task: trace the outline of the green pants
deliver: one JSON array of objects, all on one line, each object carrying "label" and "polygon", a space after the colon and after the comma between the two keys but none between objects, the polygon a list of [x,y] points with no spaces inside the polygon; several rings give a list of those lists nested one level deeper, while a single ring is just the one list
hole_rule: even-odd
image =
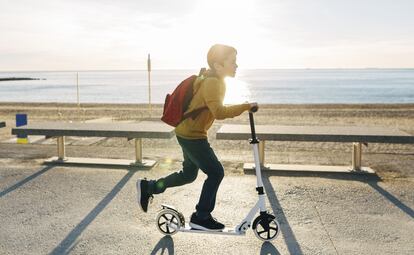
[{"label": "green pants", "polygon": [[169,175],[152,182],[152,193],[156,194],[164,192],[169,187],[181,186],[193,182],[197,177],[199,168],[208,176],[204,183],[202,189],[198,204],[196,206],[197,216],[201,218],[209,217],[215,206],[216,196],[219,186],[224,176],[224,170],[221,164],[217,158],[207,139],[185,139],[177,136],[177,139],[182,149],[184,158],[182,170]]}]

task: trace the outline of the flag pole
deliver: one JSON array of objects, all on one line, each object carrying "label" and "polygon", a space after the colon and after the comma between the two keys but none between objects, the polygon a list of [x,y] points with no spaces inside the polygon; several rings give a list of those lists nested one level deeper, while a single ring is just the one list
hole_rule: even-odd
[{"label": "flag pole", "polygon": [[77,77],[76,75],[77,79],[77,104],[78,108],[80,108],[80,104],[79,91],[79,74],[77,71]]},{"label": "flag pole", "polygon": [[148,76],[148,88],[149,104],[149,117],[151,118],[152,105],[151,104],[151,79],[150,75],[151,69],[151,63],[150,54],[148,54],[147,66]]}]

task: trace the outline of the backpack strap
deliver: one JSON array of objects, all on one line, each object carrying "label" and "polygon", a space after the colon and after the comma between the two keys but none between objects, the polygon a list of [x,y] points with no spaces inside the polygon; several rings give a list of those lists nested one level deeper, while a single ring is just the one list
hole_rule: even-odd
[{"label": "backpack strap", "polygon": [[[186,119],[191,117],[193,120],[202,112],[209,108],[206,106],[202,106],[204,107],[201,107],[185,114],[183,115],[182,120],[183,121]],[[202,78],[203,80],[208,77],[210,76],[208,70],[207,72],[206,68],[201,68],[198,76]],[[199,88],[195,91],[194,95],[198,92],[201,87],[202,84],[200,84]]]}]

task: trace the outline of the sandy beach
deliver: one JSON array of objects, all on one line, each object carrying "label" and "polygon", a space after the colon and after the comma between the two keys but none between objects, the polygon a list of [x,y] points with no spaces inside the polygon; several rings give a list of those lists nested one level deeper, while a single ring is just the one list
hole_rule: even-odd
[{"label": "sandy beach", "polygon": [[[78,106],[66,104],[0,103],[0,121],[7,121],[7,127],[0,129],[0,241],[0,254],[264,254],[412,254],[414,241],[413,236],[414,199],[412,191],[414,186],[414,145],[390,144],[369,144],[363,147],[363,166],[371,166],[376,172],[377,176],[361,176],[349,174],[304,174],[263,172],[263,180],[267,196],[267,208],[275,215],[281,226],[281,235],[271,243],[261,243],[250,229],[244,237],[231,237],[215,238],[215,236],[179,233],[171,238],[157,232],[154,219],[162,203],[173,204],[189,218],[197,201],[205,175],[201,173],[194,183],[172,189],[155,197],[147,214],[140,212],[137,205],[135,183],[138,178],[158,178],[180,169],[182,160],[181,152],[176,140],[143,139],[143,156],[158,161],[154,169],[134,170],[97,167],[63,166],[46,166],[42,164],[45,159],[57,155],[55,142],[52,138],[42,143],[23,145],[8,142],[12,137],[9,130],[14,126],[15,113],[26,113],[30,122],[50,120],[57,121],[85,121],[102,118],[106,121],[125,121],[158,120],[163,106],[154,106],[150,117],[147,105],[129,105],[95,104]],[[360,125],[394,127],[414,135],[414,104],[406,105],[262,105],[256,116],[257,124],[304,125]],[[252,173],[243,171],[241,163],[253,160],[251,148],[247,141],[224,141],[215,139],[215,133],[222,123],[248,123],[247,113],[236,118],[215,122],[209,134],[210,143],[223,163],[226,175],[220,187],[214,216],[229,226],[238,224],[258,198],[254,190],[256,179]],[[351,165],[351,144],[302,142],[266,142],[266,162],[330,165]],[[66,155],[73,156],[134,159],[133,142],[118,138],[102,139],[89,144],[83,138],[67,138]]]}]

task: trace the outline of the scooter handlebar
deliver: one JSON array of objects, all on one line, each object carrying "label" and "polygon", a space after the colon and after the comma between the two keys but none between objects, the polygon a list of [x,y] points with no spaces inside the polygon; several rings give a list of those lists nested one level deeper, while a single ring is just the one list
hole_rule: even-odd
[{"label": "scooter handlebar", "polygon": [[249,111],[250,113],[254,113],[258,111],[258,106],[253,106]]}]

